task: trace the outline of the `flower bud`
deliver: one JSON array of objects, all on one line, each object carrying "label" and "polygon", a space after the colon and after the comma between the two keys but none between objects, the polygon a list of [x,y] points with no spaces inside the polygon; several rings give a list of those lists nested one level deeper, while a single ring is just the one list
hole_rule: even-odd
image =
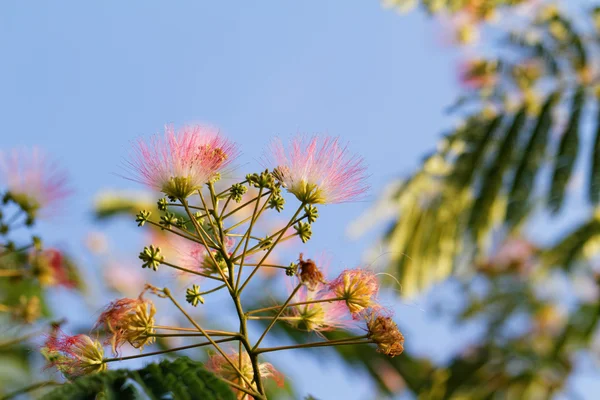
[{"label": "flower bud", "polygon": [[154,305],[150,300],[144,299],[141,296],[136,299],[125,298],[117,300],[109,304],[105,310],[100,316],[95,327],[102,327],[111,333],[111,337],[105,343],[111,343],[113,352],[118,355],[118,348],[127,343],[131,344],[134,348],[143,348],[145,345],[153,343],[155,339],[150,334],[154,333],[154,316],[156,311]]},{"label": "flower bud", "polygon": [[48,361],[48,367],[56,367],[66,378],[71,380],[77,377],[106,370],[107,366],[103,361],[104,355],[104,351],[101,343],[83,334],[72,336],[68,336],[56,328],[50,335],[41,351]]},{"label": "flower bud", "polygon": [[404,337],[391,317],[375,314],[370,314],[367,318],[368,337],[376,343],[378,347],[378,352],[393,357],[401,354],[404,349]]}]

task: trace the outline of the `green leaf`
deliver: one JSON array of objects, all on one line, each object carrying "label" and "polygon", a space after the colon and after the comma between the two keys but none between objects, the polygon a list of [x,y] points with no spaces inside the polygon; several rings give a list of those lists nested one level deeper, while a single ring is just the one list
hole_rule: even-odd
[{"label": "green leaf", "polygon": [[471,211],[469,222],[469,226],[473,237],[479,242],[488,226],[493,215],[492,209],[502,188],[504,173],[507,171],[511,164],[513,152],[518,142],[520,132],[525,123],[527,115],[526,107],[523,107],[515,116],[512,123],[497,152],[495,158],[486,171],[480,192]]},{"label": "green leaf", "polygon": [[501,124],[502,116],[499,116],[487,121],[476,118],[464,129],[472,134],[463,139],[466,143],[466,148],[464,152],[459,155],[454,165],[453,173],[449,176],[448,183],[456,186],[462,188],[467,186],[471,183],[479,165],[481,165],[486,153],[486,148],[491,144],[493,136]]},{"label": "green leaf", "polygon": [[581,256],[584,246],[600,236],[600,221],[596,219],[592,219],[564,236],[559,242],[550,247],[542,253],[542,260],[543,264],[549,267],[556,266],[560,266],[566,270],[569,270],[574,262]]},{"label": "green leaf", "polygon": [[235,396],[227,384],[208,371],[199,363],[193,361],[186,357],[182,357],[172,361],[165,360],[157,364],[151,364],[140,370],[132,371],[123,369],[104,372],[76,379],[74,382],[65,384],[42,397],[43,400],[60,400],[64,399],[77,400],[92,400],[97,398],[110,399],[131,399],[144,398],[155,400],[170,398],[175,399],[235,400]]},{"label": "green leaf", "polygon": [[547,98],[542,108],[535,127],[521,156],[521,160],[518,166],[510,191],[507,212],[507,222],[512,226],[518,223],[526,216],[528,201],[533,190],[535,177],[546,154],[549,133],[552,125],[552,115],[553,107],[556,103],[559,97],[559,93],[554,93]]},{"label": "green leaf", "polygon": [[596,130],[594,144],[592,151],[592,161],[591,165],[590,178],[588,190],[588,196],[590,200],[593,204],[597,204],[600,200],[600,100],[597,105],[598,109],[597,111],[596,126]]},{"label": "green leaf", "polygon": [[579,131],[580,119],[585,98],[584,87],[579,87],[574,95],[571,110],[571,115],[566,129],[562,136],[556,156],[550,191],[550,196],[548,200],[548,204],[550,209],[553,214],[557,213],[562,207],[566,188],[574,168],[577,157],[579,145]]}]

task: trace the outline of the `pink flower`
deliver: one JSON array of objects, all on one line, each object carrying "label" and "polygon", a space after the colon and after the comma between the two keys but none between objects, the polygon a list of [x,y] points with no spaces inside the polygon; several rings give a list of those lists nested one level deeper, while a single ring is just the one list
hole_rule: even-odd
[{"label": "pink flower", "polygon": [[35,275],[43,286],[62,286],[71,289],[79,287],[79,281],[74,269],[70,266],[68,262],[60,251],[52,248],[39,251],[37,250],[32,251],[29,256],[29,260]]},{"label": "pink flower", "polygon": [[350,327],[351,322],[347,308],[344,300],[330,301],[325,301],[328,299],[335,299],[336,295],[330,291],[323,285],[319,285],[318,290],[314,291],[305,286],[298,291],[294,299],[293,303],[300,303],[310,301],[324,301],[315,303],[294,306],[290,308],[290,314],[283,319],[293,326],[297,328],[305,329],[306,331],[323,332]]},{"label": "pink flower", "polygon": [[381,308],[377,302],[376,297],[379,289],[379,285],[375,274],[371,271],[356,268],[358,269],[344,270],[330,285],[330,290],[334,293],[336,297],[344,299],[349,310],[356,317],[362,311],[368,309],[376,309]]},{"label": "pink flower", "polygon": [[69,379],[73,379],[80,376],[103,371],[107,368],[106,363],[103,362],[104,353],[102,345],[97,341],[92,339],[88,336],[82,334],[73,336],[69,336],[65,334],[56,327],[50,335],[41,351],[48,361],[47,368],[52,367],[56,367],[63,375]]},{"label": "pink flower", "polygon": [[365,175],[366,169],[362,158],[348,154],[346,146],[339,143],[339,138],[326,137],[322,138],[314,137],[308,139],[301,137],[296,137],[290,141],[288,153],[280,140],[274,140],[269,148],[267,161],[276,165],[274,173],[284,186],[302,202],[312,204],[338,203],[360,199],[368,188]]},{"label": "pink flower", "polygon": [[135,145],[131,160],[127,163],[133,171],[135,180],[159,190],[168,196],[176,198],[186,198],[214,178],[237,156],[237,146],[208,128],[196,125],[184,127],[176,132],[172,126],[166,126],[164,137],[154,136],[148,141],[139,139]]},{"label": "pink flower", "polygon": [[148,336],[154,332],[154,322],[155,308],[153,303],[149,300],[145,299],[141,296],[135,299],[124,298],[111,302],[100,316],[95,324],[95,328],[102,327],[112,335],[104,344],[111,343],[114,354],[118,354],[118,348],[128,342],[135,348],[143,348],[143,346],[154,342],[154,336]]},{"label": "pink flower", "polygon": [[13,150],[9,153],[0,153],[0,174],[7,190],[6,199],[12,200],[33,217],[35,217],[39,209],[54,205],[68,195],[69,191],[67,187],[67,175],[57,164],[47,159],[41,150],[34,148],[30,150]]},{"label": "pink flower", "polygon": [[[207,368],[223,378],[237,384],[245,386],[245,382],[240,375],[220,353],[218,353],[211,356],[206,364]],[[242,374],[248,381],[253,382],[254,378],[253,370],[250,358],[248,354],[244,352],[241,357],[236,351],[232,351],[227,355],[230,360],[234,362]],[[279,386],[283,387],[283,376],[269,363],[259,363],[259,371],[262,378],[273,378]],[[242,399],[246,398],[246,394],[242,392],[238,392],[238,398]]]},{"label": "pink flower", "polygon": [[483,272],[494,274],[515,272],[526,275],[532,270],[535,264],[535,256],[538,250],[534,244],[523,238],[515,237],[511,237],[506,240],[499,248],[493,256],[485,260],[478,263],[478,268]]}]

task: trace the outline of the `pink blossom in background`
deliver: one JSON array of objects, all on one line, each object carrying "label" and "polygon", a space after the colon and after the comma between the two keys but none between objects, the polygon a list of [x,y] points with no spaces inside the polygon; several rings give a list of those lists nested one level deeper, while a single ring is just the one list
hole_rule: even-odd
[{"label": "pink blossom in background", "polygon": [[[352,321],[348,308],[343,300],[327,301],[291,307],[286,321],[296,328],[303,328],[308,331],[323,332],[351,327]],[[293,303],[298,303],[317,300],[335,299],[337,296],[324,285],[321,285],[313,291],[304,286],[298,291],[293,300]]]},{"label": "pink blossom in background", "polygon": [[275,167],[276,174],[285,187],[301,201],[313,204],[337,203],[360,200],[370,186],[367,184],[366,167],[362,158],[348,153],[346,145],[342,145],[339,138],[329,137],[317,137],[307,138],[299,136],[291,140],[287,149],[280,139],[273,140],[265,157],[265,162]]},{"label": "pink blossom in background", "polygon": [[166,194],[173,197],[187,197],[194,191],[199,189],[217,174],[225,169],[238,155],[237,146],[221,136],[215,131],[202,125],[184,126],[176,132],[172,126],[166,126],[164,136],[155,135],[148,140],[140,139],[135,143],[128,166],[133,174],[131,179],[145,184]]},{"label": "pink blossom in background", "polygon": [[[174,264],[178,266],[192,271],[215,275],[220,277],[220,273],[204,245],[193,241],[176,236],[170,237],[170,246],[166,246],[172,249],[173,258],[167,258]],[[236,241],[230,237],[226,237],[224,245],[227,251],[233,250]],[[229,273],[226,263],[222,260],[220,268],[227,277]],[[199,277],[184,271],[178,271],[178,275],[186,277]],[[217,250],[211,250],[216,260],[219,261]]]},{"label": "pink blossom in background", "polygon": [[[208,369],[225,379],[244,386],[244,382],[237,371],[231,365],[220,352],[211,356],[206,364]],[[230,351],[227,355],[230,360],[235,364],[243,375],[251,382],[254,380],[254,376],[250,358],[248,354],[244,352],[241,357],[237,351]],[[260,373],[263,378],[269,378],[274,379],[278,386],[282,387],[284,383],[282,374],[276,370],[272,364],[268,363],[259,363],[259,369]],[[242,392],[238,392],[238,398],[246,398],[246,394]]]},{"label": "pink blossom in background", "polygon": [[48,159],[46,155],[38,148],[33,149],[13,150],[9,152],[0,152],[0,189],[7,189],[12,199],[27,211],[35,214],[41,208],[47,208],[55,205],[67,196],[70,192],[67,186],[67,174],[54,162]]},{"label": "pink blossom in background", "polygon": [[102,268],[104,279],[109,288],[125,296],[134,296],[142,290],[146,281],[146,276],[141,269],[135,268],[135,269],[126,263],[115,260],[109,260]]}]

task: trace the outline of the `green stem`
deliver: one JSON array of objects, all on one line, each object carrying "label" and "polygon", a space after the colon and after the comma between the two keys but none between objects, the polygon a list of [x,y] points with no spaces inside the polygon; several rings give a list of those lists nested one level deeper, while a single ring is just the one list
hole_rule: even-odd
[{"label": "green stem", "polygon": [[[252,385],[239,369],[239,368],[207,333],[201,326],[197,324],[195,320],[187,313],[175,299],[171,294],[170,290],[166,286],[163,290],[163,292],[174,304],[191,323],[197,328],[199,332],[203,333],[208,340],[232,367],[241,378],[251,387]],[[245,336],[243,332],[241,336]],[[243,341],[244,337],[241,338]]]},{"label": "green stem", "polygon": [[148,353],[141,354],[129,356],[111,358],[107,358],[103,359],[103,363],[128,360],[146,357],[165,354],[168,353],[185,350],[193,348],[201,347],[209,345],[213,345],[216,343],[222,343],[237,340],[237,338],[230,337],[230,338],[221,339],[214,341],[205,342],[196,344],[179,347],[165,350]]},{"label": "green stem", "polygon": [[[198,193],[199,195],[202,203],[207,215],[207,219],[208,219],[214,233],[215,232],[216,234],[217,230],[213,220],[213,217],[210,212],[201,190],[199,188]],[[222,249],[223,244],[224,243],[219,243],[219,244]],[[214,208],[213,211],[214,213]]]},{"label": "green stem", "polygon": [[226,379],[222,378],[219,378],[222,380],[232,387],[241,391],[255,398],[259,398],[261,399],[264,397],[250,389],[245,387]]},{"label": "green stem", "polygon": [[[283,234],[292,226],[304,219],[308,217],[306,215],[302,217],[291,221],[286,227],[265,238],[265,240],[275,238],[273,237],[278,236],[277,240],[271,246],[272,249],[276,244],[291,238],[298,235],[296,234],[290,235],[282,239]],[[248,250],[250,254],[257,251],[261,250],[260,243]],[[266,257],[268,257],[269,252],[258,264],[260,266]],[[233,259],[234,263],[242,256],[238,256]],[[295,218],[301,209],[294,215],[294,219]]]},{"label": "green stem", "polygon": [[[226,194],[224,193],[230,192],[231,188],[228,188],[219,193],[215,195],[220,198],[224,196]],[[246,179],[238,183],[241,185],[243,185],[247,183],[248,182]]]},{"label": "green stem", "polygon": [[[205,336],[201,333],[182,333],[162,334],[158,334],[155,333],[151,334],[147,334],[147,336],[152,337],[202,337]],[[238,334],[216,334],[212,333],[211,336],[238,336]]]},{"label": "green stem", "polygon": [[366,344],[375,343],[371,340],[363,340],[368,337],[366,336],[361,337],[331,341],[319,342],[285,346],[266,348],[260,348],[253,351],[258,354],[269,352],[293,349],[295,349],[321,347],[336,346],[343,345]]},{"label": "green stem", "polygon": [[227,235],[233,230],[242,225],[248,221],[253,217],[251,216],[249,216],[247,217],[233,225],[223,231]]},{"label": "green stem", "polygon": [[223,220],[223,215],[229,204],[231,200],[231,196],[229,196],[226,200],[222,210],[221,211],[219,215],[219,219]]},{"label": "green stem", "polygon": [[[243,269],[243,265],[248,247],[249,242],[253,227],[257,219],[258,208],[260,204],[260,200],[257,200],[255,205],[250,223],[245,235],[246,237],[243,253],[241,255],[241,260],[239,263],[239,269],[235,285],[235,291],[239,288],[240,283]],[[236,248],[232,254],[233,257],[236,253],[240,245],[244,239],[242,238]],[[262,195],[263,189],[261,186],[257,198],[260,199]]]},{"label": "green stem", "polygon": [[12,399],[22,394],[28,393],[35,390],[48,386],[53,386],[60,385],[60,382],[52,381],[42,381],[44,382],[39,382],[25,387],[12,392],[2,397],[2,400],[7,400]]},{"label": "green stem", "polygon": [[[259,198],[258,196],[254,198],[239,206],[230,212],[225,215],[222,219],[225,219],[234,214],[238,211],[244,208],[253,202],[259,200]],[[267,196],[265,195],[270,194],[269,190],[268,192],[263,193],[262,196]]]},{"label": "green stem", "polygon": [[[194,328],[173,327],[169,326],[163,326],[157,325],[152,327],[155,329],[168,330],[176,331],[189,332],[197,332],[198,330]],[[218,330],[206,330],[206,332],[213,336],[234,336],[239,335],[238,333],[226,331]]]},{"label": "green stem", "polygon": [[147,223],[148,223],[163,230],[173,233],[179,236],[188,240],[190,240],[197,243],[201,243],[198,238],[194,235],[191,234],[187,235],[174,230],[166,227],[155,222],[148,220]]},{"label": "green stem", "polygon": [[202,292],[199,293],[199,295],[204,295],[212,293],[217,291],[226,287],[226,285],[224,284],[222,285],[221,285],[212,289]]},{"label": "green stem", "polygon": [[169,263],[165,261],[161,261],[160,263],[162,264],[181,271],[195,275],[201,276],[210,279],[216,280],[221,282],[223,280],[222,279],[211,275],[195,271],[188,269]]},{"label": "green stem", "polygon": [[275,324],[277,320],[281,315],[284,311],[286,307],[291,301],[298,291],[304,284],[300,283],[296,287],[292,292],[288,298],[280,308],[275,316],[269,324],[258,340],[254,346],[252,350],[254,351],[257,349],[264,338],[270,330]]},{"label": "green stem", "polygon": [[180,201],[184,206],[186,211],[192,220],[196,230],[202,242],[206,248],[209,255],[214,264],[217,268],[221,276],[222,280],[227,286],[230,292],[234,290],[229,283],[224,273],[221,269],[218,262],[216,260],[212,251],[210,251],[205,239],[202,233],[203,229],[201,228],[196,220],[191,213],[186,199],[180,199]]},{"label": "green stem", "polygon": [[[247,316],[246,318],[249,320],[271,320],[275,318],[272,316]],[[301,317],[285,316],[281,316],[276,319],[278,320],[295,321],[300,320],[303,318]]]},{"label": "green stem", "polygon": [[256,355],[252,353],[252,349],[249,343],[248,337],[247,322],[240,299],[236,292],[232,292],[232,298],[234,302],[240,323],[240,333],[243,337],[240,341],[239,358],[239,365],[242,366],[242,351],[241,346],[243,345],[249,356],[253,370],[253,380],[256,384],[257,391],[262,395],[265,393],[260,372],[260,370]]},{"label": "green stem", "polygon": [[[346,299],[339,297],[335,298],[331,298],[314,300],[310,300],[301,302],[294,303],[290,303],[285,307],[291,307],[296,306],[313,304],[318,303],[338,301],[343,301]],[[248,311],[246,314],[247,316],[255,313],[273,310],[277,309],[281,307],[281,305],[277,305],[275,306],[267,307],[259,309]]]}]

